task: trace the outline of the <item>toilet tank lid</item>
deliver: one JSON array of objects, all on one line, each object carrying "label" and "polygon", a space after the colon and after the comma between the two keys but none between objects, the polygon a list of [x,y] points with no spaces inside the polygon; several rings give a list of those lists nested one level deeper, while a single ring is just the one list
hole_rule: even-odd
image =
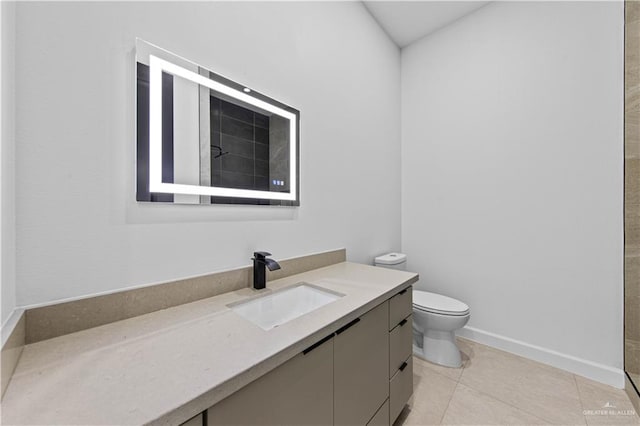
[{"label": "toilet tank lid", "polygon": [[413,295],[413,305],[419,308],[423,308],[425,310],[435,310],[442,312],[460,313],[469,311],[469,306],[463,302],[453,298],[438,294],[419,290],[413,290],[412,297]]},{"label": "toilet tank lid", "polygon": [[402,253],[387,253],[389,254],[382,255],[375,258],[375,264],[390,265],[395,265],[403,263],[406,261],[406,255]]}]

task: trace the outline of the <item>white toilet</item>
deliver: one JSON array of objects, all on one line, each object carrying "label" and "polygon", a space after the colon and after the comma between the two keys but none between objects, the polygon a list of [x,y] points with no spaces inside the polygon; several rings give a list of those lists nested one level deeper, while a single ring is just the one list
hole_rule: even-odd
[{"label": "white toilet", "polygon": [[[462,328],[468,321],[470,317],[470,311],[468,305],[455,299],[439,294],[413,289],[413,317],[414,343],[413,347],[414,355],[440,365],[457,368],[462,365],[461,355],[455,341],[455,330]],[[395,269],[406,270],[406,255],[401,253],[390,253],[375,258],[375,265]]]}]

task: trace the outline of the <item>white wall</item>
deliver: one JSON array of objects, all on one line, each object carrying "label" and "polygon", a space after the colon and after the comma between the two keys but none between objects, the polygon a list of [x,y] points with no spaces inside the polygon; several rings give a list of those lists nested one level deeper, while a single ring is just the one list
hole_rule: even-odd
[{"label": "white wall", "polygon": [[[248,265],[254,249],[269,250],[277,259],[346,246],[350,260],[369,263],[376,254],[400,247],[399,52],[359,3],[247,3],[241,2],[143,3],[23,3],[17,4],[16,25],[16,130],[17,252],[18,305],[30,305]],[[148,205],[134,202],[134,37],[140,37],[301,110],[301,206],[296,208]]]},{"label": "white wall", "polygon": [[602,380],[621,384],[622,377],[623,203],[623,5],[619,2],[496,2],[402,50],[402,247],[409,257],[409,269],[421,273],[420,287],[462,299],[471,306],[471,323],[474,337],[577,371],[592,376],[614,374]]},{"label": "white wall", "polygon": [[1,59],[0,74],[0,96],[1,100],[0,115],[1,142],[0,147],[0,285],[1,289],[0,318],[0,324],[4,324],[16,306],[15,255],[15,202],[14,179],[14,153],[15,149],[14,132],[14,72],[15,50],[15,3],[2,1],[0,5],[1,39],[0,55]]}]

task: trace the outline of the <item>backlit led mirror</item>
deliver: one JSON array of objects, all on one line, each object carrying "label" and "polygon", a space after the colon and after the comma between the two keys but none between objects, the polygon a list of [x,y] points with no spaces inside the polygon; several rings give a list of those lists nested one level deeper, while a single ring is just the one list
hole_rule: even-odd
[{"label": "backlit led mirror", "polygon": [[136,195],[137,201],[197,204],[243,204],[299,206],[299,111],[165,50],[138,39],[136,45],[137,182]]}]

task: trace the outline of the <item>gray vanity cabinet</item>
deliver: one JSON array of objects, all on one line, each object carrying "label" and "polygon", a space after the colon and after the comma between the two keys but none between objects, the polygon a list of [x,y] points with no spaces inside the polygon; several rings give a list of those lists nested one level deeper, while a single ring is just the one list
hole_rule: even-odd
[{"label": "gray vanity cabinet", "polygon": [[378,410],[385,402],[389,395],[389,380],[388,376],[389,354],[389,340],[388,329],[389,305],[385,302],[362,316],[355,322],[344,327],[336,333],[334,345],[334,425],[365,425],[372,419]]},{"label": "gray vanity cabinet", "polygon": [[311,349],[299,354],[287,362],[236,392],[207,410],[207,425],[329,425],[333,423],[333,373],[334,337]]},{"label": "gray vanity cabinet", "polygon": [[409,287],[351,322],[275,369],[236,392],[207,410],[204,425],[356,425],[387,426],[395,420],[412,393],[411,314],[411,288]]}]

